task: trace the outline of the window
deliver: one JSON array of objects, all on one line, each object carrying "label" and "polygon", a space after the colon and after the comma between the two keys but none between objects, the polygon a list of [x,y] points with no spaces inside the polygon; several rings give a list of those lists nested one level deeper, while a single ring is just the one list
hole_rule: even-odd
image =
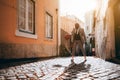
[{"label": "window", "polygon": [[33,0],[18,0],[18,11],[19,9],[18,16],[18,30],[25,33],[35,34],[35,24],[34,26],[35,22],[35,4]]},{"label": "window", "polygon": [[52,39],[53,37],[53,18],[47,11],[46,13],[46,38]]}]

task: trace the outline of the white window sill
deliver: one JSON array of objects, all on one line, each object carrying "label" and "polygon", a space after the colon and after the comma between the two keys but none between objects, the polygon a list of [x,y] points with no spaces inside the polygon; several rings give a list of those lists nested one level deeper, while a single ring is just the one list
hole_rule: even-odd
[{"label": "white window sill", "polygon": [[43,40],[48,41],[53,41],[53,37],[52,39],[50,38],[46,38]]},{"label": "white window sill", "polygon": [[31,34],[22,32],[18,30],[16,30],[15,35],[18,36],[28,38],[37,39],[37,35],[35,34]]}]

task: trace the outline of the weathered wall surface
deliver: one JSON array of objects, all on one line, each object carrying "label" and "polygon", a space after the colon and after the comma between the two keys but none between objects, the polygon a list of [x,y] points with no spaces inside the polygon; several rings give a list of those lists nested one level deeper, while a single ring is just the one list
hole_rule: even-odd
[{"label": "weathered wall surface", "polygon": [[57,55],[53,53],[56,52],[56,46],[55,45],[51,45],[37,44],[17,44],[13,43],[15,44],[0,44],[1,46],[1,53],[5,53],[0,55],[2,57],[0,58],[6,59],[15,58],[13,59],[22,58],[33,58],[37,57],[35,58],[42,57],[55,56]]},{"label": "weathered wall surface", "polygon": [[[113,1],[115,0],[109,0],[108,2],[108,6],[106,6],[106,10],[102,9],[100,11],[98,17],[97,15],[96,26],[95,31],[96,43],[95,41],[96,45],[96,55],[101,58],[106,59],[110,59],[115,57],[115,32],[114,28],[115,30],[114,21],[114,15],[113,6],[117,0]],[[103,14],[100,14],[101,13]]]}]

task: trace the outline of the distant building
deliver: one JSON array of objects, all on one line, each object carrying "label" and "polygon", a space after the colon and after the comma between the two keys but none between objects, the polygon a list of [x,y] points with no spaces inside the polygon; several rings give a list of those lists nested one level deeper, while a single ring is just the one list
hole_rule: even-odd
[{"label": "distant building", "polygon": [[[89,34],[94,34],[95,30],[95,21],[94,23],[95,17],[95,11],[93,9],[92,11],[88,11],[85,15],[85,32],[87,39],[89,39]],[[88,40],[88,41],[89,41],[90,40]]]},{"label": "distant building", "polygon": [[26,58],[46,57],[57,56],[58,54],[58,44],[59,46],[58,37],[58,26],[59,10],[59,0],[0,0],[0,59]]}]

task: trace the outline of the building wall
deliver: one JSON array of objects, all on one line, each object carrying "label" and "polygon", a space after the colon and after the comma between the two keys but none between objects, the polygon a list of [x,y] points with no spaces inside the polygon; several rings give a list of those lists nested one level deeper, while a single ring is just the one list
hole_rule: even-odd
[{"label": "building wall", "polygon": [[94,18],[95,14],[94,16],[94,10],[90,11],[88,11],[85,15],[85,32],[88,37],[88,33],[89,34],[93,33],[94,22]]},{"label": "building wall", "polygon": [[88,43],[90,46],[90,38],[91,38],[90,34],[94,34],[95,32],[95,26],[94,22],[95,16],[95,11],[93,10],[89,11],[85,14],[85,32],[87,41],[87,45]]},{"label": "building wall", "polygon": [[[33,38],[21,37],[17,35],[16,36],[17,25],[18,27],[17,21],[18,13],[17,4],[17,0],[0,0],[0,11],[1,9],[0,18],[0,52],[0,58],[6,59],[15,58],[24,58],[41,57],[46,57],[55,56],[57,55],[57,51],[58,31],[57,32],[58,26],[58,13],[57,11],[59,7],[58,6],[58,0],[34,0],[35,2],[35,28],[36,32],[35,34],[36,38]],[[46,11],[52,15],[53,17],[53,39],[49,40],[50,39],[45,38],[45,15]]]},{"label": "building wall", "polygon": [[102,5],[99,7],[101,7],[98,12],[99,12],[97,15],[96,25],[95,29],[95,33],[96,43],[95,41],[96,47],[96,55],[101,58],[106,59],[110,59],[115,57],[115,36],[114,27],[115,29],[114,22],[114,17],[113,8],[113,4],[114,6],[117,0],[108,0],[108,2],[103,0],[100,1],[102,1]]}]

